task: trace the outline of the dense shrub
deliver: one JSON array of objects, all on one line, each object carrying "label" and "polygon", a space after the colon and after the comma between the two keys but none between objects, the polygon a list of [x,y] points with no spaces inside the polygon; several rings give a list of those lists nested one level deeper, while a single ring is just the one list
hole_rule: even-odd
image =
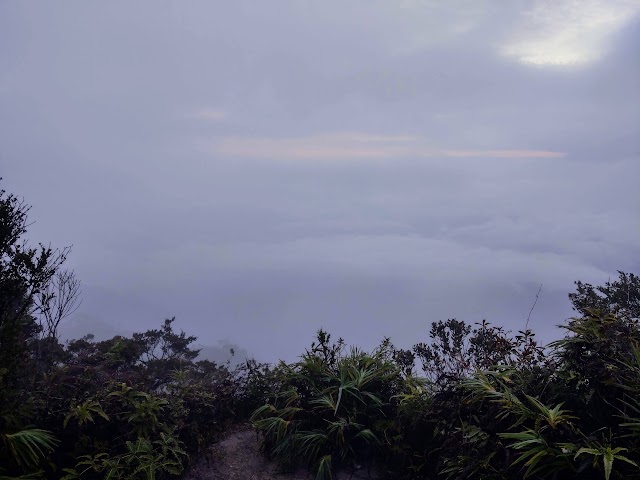
[{"label": "dense shrub", "polygon": [[[568,335],[545,348],[538,345],[531,330],[512,335],[484,321],[474,327],[456,320],[433,323],[429,343],[418,343],[412,350],[395,350],[387,340],[376,352],[343,354],[343,342],[330,346],[327,333],[319,331],[318,342],[296,364],[279,366],[280,389],[270,401],[253,414],[254,425],[263,435],[264,451],[288,468],[304,462],[315,470],[319,479],[331,478],[338,467],[360,464],[375,464],[379,473],[390,478],[504,479],[523,478],[640,478],[640,326],[628,306],[621,303],[616,315],[589,309],[563,326]],[[376,379],[361,385],[357,379]]]},{"label": "dense shrub", "polygon": [[276,376],[279,389],[270,402],[255,411],[252,418],[256,427],[264,433],[264,447],[266,454],[278,460],[285,467],[293,467],[301,458],[323,478],[328,478],[332,470],[339,465],[353,466],[357,462],[369,460],[376,455],[384,440],[386,422],[393,414],[393,405],[389,400],[399,393],[403,383],[399,368],[392,358],[392,346],[386,341],[371,355],[353,348],[346,353],[342,339],[332,345],[329,334],[321,330],[317,334],[317,342],[304,354],[299,362],[289,365],[281,364]]}]

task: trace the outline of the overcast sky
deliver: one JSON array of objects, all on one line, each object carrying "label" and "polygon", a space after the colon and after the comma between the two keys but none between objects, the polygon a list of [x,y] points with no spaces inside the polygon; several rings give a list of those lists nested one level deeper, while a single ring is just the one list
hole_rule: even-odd
[{"label": "overcast sky", "polygon": [[237,344],[264,360],[293,359],[305,349],[319,326],[367,349],[388,335],[403,348],[426,339],[430,322],[454,317],[474,323],[484,318],[514,330],[522,329],[538,288],[544,285],[529,325],[547,342],[561,334],[555,326],[572,314],[567,297],[575,280],[603,283],[618,270],[640,273],[640,0],[458,1],[403,0],[142,2],[32,2],[0,1],[0,172],[2,187],[32,204],[30,240],[74,247],[69,263],[83,283],[84,302],[72,324],[96,325],[105,322],[117,332],[157,327],[165,317],[177,316],[177,326],[208,344],[224,341]]}]

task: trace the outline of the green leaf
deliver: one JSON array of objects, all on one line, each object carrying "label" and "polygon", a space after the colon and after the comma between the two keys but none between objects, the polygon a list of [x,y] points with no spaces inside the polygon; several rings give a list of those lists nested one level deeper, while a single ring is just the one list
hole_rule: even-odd
[{"label": "green leaf", "polygon": [[609,480],[612,470],[613,463],[614,459],[614,455],[610,448],[609,449],[608,447],[603,456],[603,460],[605,473],[605,480]]},{"label": "green leaf", "polygon": [[14,460],[19,466],[27,468],[34,468],[56,447],[59,442],[49,431],[38,429],[25,429],[12,434],[0,434],[0,440],[3,440]]},{"label": "green leaf", "polygon": [[316,480],[331,480],[333,476],[332,473],[332,455],[324,455],[320,460],[318,467],[316,476]]}]

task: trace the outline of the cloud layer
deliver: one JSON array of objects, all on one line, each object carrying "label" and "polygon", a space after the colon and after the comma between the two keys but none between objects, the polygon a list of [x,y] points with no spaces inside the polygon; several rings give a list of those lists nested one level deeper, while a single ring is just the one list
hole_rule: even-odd
[{"label": "cloud layer", "polygon": [[562,152],[535,150],[463,150],[435,148],[425,141],[408,135],[371,135],[364,133],[341,132],[297,138],[261,138],[233,137],[218,139],[212,148],[212,152],[224,156],[232,157],[236,156],[277,160],[329,160],[429,158],[560,158],[566,155]]},{"label": "cloud layer", "polygon": [[540,284],[544,287],[531,322],[546,341],[558,334],[553,328],[571,313],[566,297],[575,279],[602,283],[618,269],[638,272],[640,145],[640,23],[637,1],[546,2],[414,1],[289,2],[184,3],[123,2],[66,4],[3,2],[0,6],[0,168],[4,187],[33,203],[30,239],[75,247],[70,262],[84,283],[83,316],[125,331],[157,326],[164,317],[178,316],[178,325],[207,344],[229,341],[264,359],[296,356],[320,326],[368,348],[387,334],[404,346],[424,339],[430,321],[456,316],[472,322],[486,318],[514,329],[521,328]]}]

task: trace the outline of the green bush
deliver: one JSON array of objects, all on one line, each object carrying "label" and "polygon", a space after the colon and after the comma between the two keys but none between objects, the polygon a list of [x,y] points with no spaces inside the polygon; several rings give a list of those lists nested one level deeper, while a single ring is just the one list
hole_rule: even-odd
[{"label": "green bush", "polygon": [[391,346],[387,341],[371,354],[352,349],[344,354],[344,344],[341,339],[335,344],[330,343],[330,335],[320,329],[316,341],[299,362],[291,365],[281,364],[277,376],[280,388],[270,401],[255,411],[252,417],[254,425],[264,436],[264,450],[271,457],[279,461],[282,466],[292,469],[300,458],[316,472],[319,478],[330,478],[333,470],[341,465],[353,465],[370,461],[384,442],[385,424],[393,411],[391,400],[402,384],[400,370],[392,358]]}]

